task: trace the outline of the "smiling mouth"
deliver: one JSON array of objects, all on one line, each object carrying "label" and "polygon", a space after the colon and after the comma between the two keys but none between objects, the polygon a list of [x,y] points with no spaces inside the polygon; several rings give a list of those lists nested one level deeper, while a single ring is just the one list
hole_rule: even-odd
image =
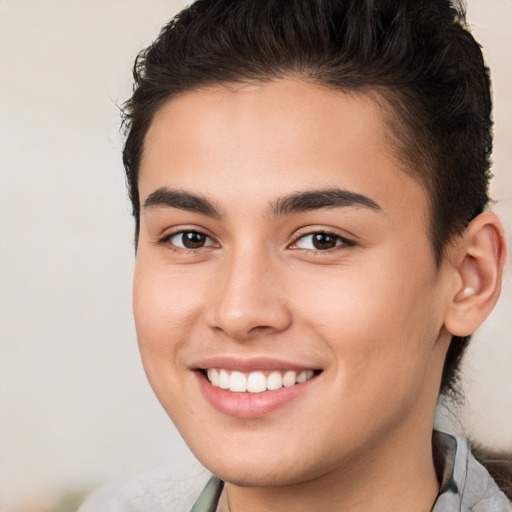
[{"label": "smiling mouth", "polygon": [[214,387],[239,393],[262,393],[266,391],[271,391],[278,390],[284,387],[288,388],[306,382],[321,372],[321,370],[311,370],[295,371],[291,370],[279,371],[261,371],[245,372],[235,371],[219,368],[209,368],[202,371],[205,377],[210,383]]}]

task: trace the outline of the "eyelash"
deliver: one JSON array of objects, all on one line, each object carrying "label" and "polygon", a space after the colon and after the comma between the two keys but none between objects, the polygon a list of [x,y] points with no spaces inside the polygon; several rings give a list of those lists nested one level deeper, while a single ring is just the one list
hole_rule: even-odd
[{"label": "eyelash", "polygon": [[[301,250],[307,253],[312,253],[316,254],[325,253],[330,253],[338,250],[342,250],[355,245],[355,242],[347,238],[336,233],[325,230],[315,230],[298,235],[293,242],[286,247],[292,250]],[[215,247],[216,242],[209,236],[205,233],[201,231],[193,229],[184,229],[167,234],[156,242],[167,247],[173,251],[187,254],[191,253],[195,254],[200,250],[207,247]],[[336,239],[336,244],[334,247],[325,249],[305,249],[298,247],[293,247],[300,241],[316,235],[321,235]],[[174,238],[188,233],[198,235],[210,240],[212,243],[208,245],[204,245],[197,248],[192,248],[180,247],[170,241]]]}]

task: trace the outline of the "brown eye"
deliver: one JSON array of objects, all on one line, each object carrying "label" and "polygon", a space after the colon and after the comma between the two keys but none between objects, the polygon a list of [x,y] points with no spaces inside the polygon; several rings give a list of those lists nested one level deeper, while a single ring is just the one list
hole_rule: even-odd
[{"label": "brown eye", "polygon": [[181,234],[183,246],[187,248],[194,249],[199,248],[204,246],[206,238],[203,234],[195,232],[186,232]]},{"label": "brown eye", "polygon": [[323,250],[330,249],[338,245],[339,241],[339,237],[335,237],[329,234],[325,233],[315,233],[312,237],[312,243],[315,248],[319,250]]},{"label": "brown eye", "polygon": [[179,248],[188,249],[199,249],[205,247],[214,245],[213,241],[209,237],[202,233],[195,231],[182,231],[172,235],[168,240],[171,244]]},{"label": "brown eye", "polygon": [[354,245],[352,242],[336,234],[327,232],[314,232],[302,236],[294,243],[292,248],[305,249],[315,251],[325,251],[342,246],[350,246]]}]

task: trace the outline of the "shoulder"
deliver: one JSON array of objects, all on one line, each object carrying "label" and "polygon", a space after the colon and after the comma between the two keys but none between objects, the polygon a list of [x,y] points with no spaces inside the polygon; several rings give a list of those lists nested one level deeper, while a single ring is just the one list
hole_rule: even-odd
[{"label": "shoulder", "polygon": [[77,512],[167,512],[171,510],[175,512],[188,512],[192,506],[211,475],[202,468],[195,468],[184,473],[182,470],[178,471],[175,466],[163,466],[155,469],[138,473],[131,478],[121,482],[115,482],[100,488],[91,495],[79,508]]}]

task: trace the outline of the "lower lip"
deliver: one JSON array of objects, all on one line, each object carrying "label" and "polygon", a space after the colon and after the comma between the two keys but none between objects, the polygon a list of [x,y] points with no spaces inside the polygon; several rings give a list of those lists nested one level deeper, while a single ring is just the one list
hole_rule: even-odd
[{"label": "lower lip", "polygon": [[317,379],[317,375],[305,382],[289,387],[283,387],[277,390],[267,391],[261,393],[237,392],[233,392],[213,386],[200,372],[196,372],[200,387],[203,394],[210,403],[218,410],[227,415],[245,419],[251,419],[265,416],[282,407],[306,391]]}]

